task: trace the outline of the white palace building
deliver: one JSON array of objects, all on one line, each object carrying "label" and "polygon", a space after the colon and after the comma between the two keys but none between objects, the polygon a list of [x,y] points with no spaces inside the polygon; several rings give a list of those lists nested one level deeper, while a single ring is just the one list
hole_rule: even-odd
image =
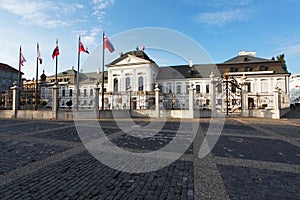
[{"label": "white palace building", "polygon": [[[248,109],[271,109],[274,105],[273,96],[273,92],[276,88],[284,96],[289,95],[289,79],[290,73],[282,66],[280,61],[271,60],[257,57],[255,52],[240,52],[237,56],[222,63],[216,64],[192,64],[162,67],[158,66],[144,51],[139,50],[135,50],[120,55],[120,56],[107,65],[107,71],[104,72],[104,91],[103,106],[105,110],[141,110],[154,109],[155,105],[155,88],[159,90],[159,105],[161,109],[170,110],[180,110],[189,109],[189,88],[193,88],[194,96],[193,103],[195,108],[206,110],[211,109],[211,102],[210,95],[214,89],[216,93],[215,103],[218,110],[229,113],[239,112],[241,107],[241,77],[246,77],[247,90],[248,94]],[[87,109],[102,108],[102,93],[101,89],[102,77],[102,72],[97,71],[92,73],[79,73],[79,98],[78,106],[82,109]],[[72,106],[77,106],[75,99],[77,94],[76,90],[77,70],[71,69],[58,74],[59,86],[59,107],[65,109],[69,107],[65,104],[69,101],[73,101]],[[56,76],[49,76],[42,82],[40,87],[42,99],[48,102],[51,107],[51,88]],[[95,105],[95,96],[100,87],[99,105]],[[214,88],[210,87],[212,73],[216,84]],[[284,103],[289,104],[287,99],[283,98]]]}]

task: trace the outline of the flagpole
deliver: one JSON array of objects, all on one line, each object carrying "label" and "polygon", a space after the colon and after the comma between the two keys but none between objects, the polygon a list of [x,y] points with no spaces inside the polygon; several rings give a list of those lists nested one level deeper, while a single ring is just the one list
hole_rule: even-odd
[{"label": "flagpole", "polygon": [[39,55],[39,43],[37,43],[37,51],[36,66],[36,80],[35,95],[35,105],[37,110],[38,102],[38,93],[37,95],[38,91],[38,72],[39,60],[38,55],[39,57],[38,53]]},{"label": "flagpole", "polygon": [[19,66],[18,81],[18,85],[21,89],[21,46],[20,44],[19,57]]},{"label": "flagpole", "polygon": [[104,59],[104,55],[105,57],[104,52],[105,52],[104,43],[105,32],[103,29],[103,34],[102,41],[103,39],[102,43],[103,41],[103,46],[102,51],[103,49],[102,54],[102,77],[101,92],[102,96],[101,101],[101,106],[102,104],[101,109],[102,110],[104,110],[104,62],[105,64]]},{"label": "flagpole", "polygon": [[[56,63],[55,76],[55,84],[58,84],[57,75],[58,59],[58,57],[56,54]],[[56,49],[58,45],[58,38],[56,41]]]},{"label": "flagpole", "polygon": [[79,107],[78,103],[79,105],[79,82],[80,66],[80,48],[79,50],[80,46],[80,36],[79,34],[78,47],[78,62],[77,75],[76,90],[77,88],[76,95],[76,107],[77,111]]}]

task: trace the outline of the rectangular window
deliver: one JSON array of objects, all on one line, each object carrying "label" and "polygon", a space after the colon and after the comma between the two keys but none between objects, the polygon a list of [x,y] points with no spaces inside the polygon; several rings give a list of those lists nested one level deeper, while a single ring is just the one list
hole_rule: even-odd
[{"label": "rectangular window", "polygon": [[65,89],[63,89],[62,92],[62,96],[65,97]]},{"label": "rectangular window", "polygon": [[261,82],[261,92],[264,93],[268,93],[268,83],[266,82]]},{"label": "rectangular window", "polygon": [[176,86],[176,92],[177,94],[181,94],[181,86],[182,85],[178,84]]},{"label": "rectangular window", "polygon": [[245,84],[247,84],[247,90],[248,92],[252,92],[251,89],[251,83],[249,82]]},{"label": "rectangular window", "polygon": [[196,85],[196,93],[200,93],[200,85]]},{"label": "rectangular window", "polygon": [[72,95],[73,91],[71,88],[69,91],[69,96],[72,97],[73,93]]},{"label": "rectangular window", "polygon": [[222,84],[220,82],[217,86],[217,91],[218,93],[222,93]]},{"label": "rectangular window", "polygon": [[171,94],[172,92],[172,85],[173,84],[169,83],[167,85],[167,91],[168,89],[167,93]]},{"label": "rectangular window", "polygon": [[87,89],[84,89],[84,96],[87,96]]},{"label": "rectangular window", "polygon": [[90,96],[93,96],[93,89],[90,89]]},{"label": "rectangular window", "polygon": [[189,85],[190,84],[186,83],[186,94],[190,93],[189,92]]},{"label": "rectangular window", "polygon": [[206,85],[206,93],[209,93],[209,85]]}]

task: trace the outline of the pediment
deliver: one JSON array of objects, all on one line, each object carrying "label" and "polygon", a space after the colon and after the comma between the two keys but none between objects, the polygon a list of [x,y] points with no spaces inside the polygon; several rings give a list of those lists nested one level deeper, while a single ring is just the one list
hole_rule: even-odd
[{"label": "pediment", "polygon": [[112,66],[126,66],[130,65],[147,64],[151,62],[145,59],[141,58],[131,55],[126,55],[128,56],[124,57],[117,62],[111,65]]}]

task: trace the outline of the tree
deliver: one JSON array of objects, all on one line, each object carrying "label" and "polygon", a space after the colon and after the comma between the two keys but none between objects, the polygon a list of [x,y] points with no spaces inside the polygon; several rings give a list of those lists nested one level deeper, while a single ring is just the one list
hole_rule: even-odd
[{"label": "tree", "polygon": [[287,70],[287,67],[286,62],[284,57],[286,56],[284,54],[280,54],[280,55],[276,57],[276,60],[281,62],[281,65],[284,70]]}]

